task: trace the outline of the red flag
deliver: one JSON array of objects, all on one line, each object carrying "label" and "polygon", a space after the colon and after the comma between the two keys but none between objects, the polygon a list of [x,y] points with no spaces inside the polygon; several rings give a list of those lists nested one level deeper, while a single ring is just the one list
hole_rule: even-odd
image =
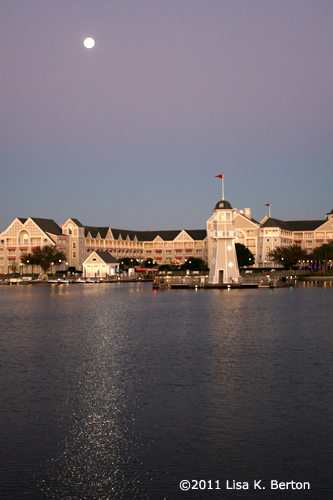
[{"label": "red flag", "polygon": [[215,176],[215,177],[223,179],[221,178],[223,178],[223,174],[219,175]]},{"label": "red flag", "polygon": [[265,206],[270,206],[269,202],[268,204],[265,204]]}]

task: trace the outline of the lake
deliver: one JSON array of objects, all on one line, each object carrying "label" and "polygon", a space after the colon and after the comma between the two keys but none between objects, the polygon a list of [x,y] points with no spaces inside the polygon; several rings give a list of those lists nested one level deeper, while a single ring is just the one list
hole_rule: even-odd
[{"label": "lake", "polygon": [[333,496],[333,287],[315,287],[251,290],[178,290],[153,292],[151,283],[37,286],[0,286],[0,423],[0,479],[2,500],[30,500],[183,499],[298,499],[325,500]]}]

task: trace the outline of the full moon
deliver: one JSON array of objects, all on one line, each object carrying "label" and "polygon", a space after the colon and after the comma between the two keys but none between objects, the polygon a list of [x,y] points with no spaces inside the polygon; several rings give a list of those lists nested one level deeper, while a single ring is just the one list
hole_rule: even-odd
[{"label": "full moon", "polygon": [[90,38],[86,38],[84,41],[84,45],[86,48],[90,48],[94,47],[95,43],[94,39]]}]

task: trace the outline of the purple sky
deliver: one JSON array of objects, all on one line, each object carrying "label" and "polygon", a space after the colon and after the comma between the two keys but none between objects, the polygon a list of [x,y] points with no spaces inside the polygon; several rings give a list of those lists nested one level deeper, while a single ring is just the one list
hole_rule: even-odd
[{"label": "purple sky", "polygon": [[[52,217],[59,225],[71,217],[77,217],[83,224],[131,229],[160,229],[203,228],[221,194],[221,181],[214,176],[224,172],[226,199],[236,208],[252,207],[252,217],[260,221],[267,213],[266,203],[270,203],[272,216],[281,219],[322,219],[332,209],[333,97],[333,0],[279,0],[156,0],[152,1],[102,0],[2,0],[0,22],[1,116],[1,166],[0,231],[5,229],[15,217]],[[96,44],[93,49],[85,49],[82,41],[87,37],[94,37]]]}]

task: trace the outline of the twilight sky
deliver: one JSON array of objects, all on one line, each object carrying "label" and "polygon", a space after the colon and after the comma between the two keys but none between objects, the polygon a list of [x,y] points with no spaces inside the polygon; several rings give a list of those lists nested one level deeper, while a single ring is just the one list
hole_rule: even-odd
[{"label": "twilight sky", "polygon": [[[259,221],[268,213],[265,203],[270,203],[272,216],[281,219],[322,219],[333,207],[332,185],[333,131],[333,0],[327,0],[21,0],[0,0],[0,108],[1,116],[0,145],[0,231],[5,230],[15,217],[46,217],[62,224],[70,217],[77,217],[83,224],[129,229],[204,229],[214,207],[221,198],[221,181],[214,176],[223,173],[225,177],[225,197],[234,208],[252,207],[252,217]],[[92,50],[83,46],[85,37],[94,37],[96,44]]]}]

